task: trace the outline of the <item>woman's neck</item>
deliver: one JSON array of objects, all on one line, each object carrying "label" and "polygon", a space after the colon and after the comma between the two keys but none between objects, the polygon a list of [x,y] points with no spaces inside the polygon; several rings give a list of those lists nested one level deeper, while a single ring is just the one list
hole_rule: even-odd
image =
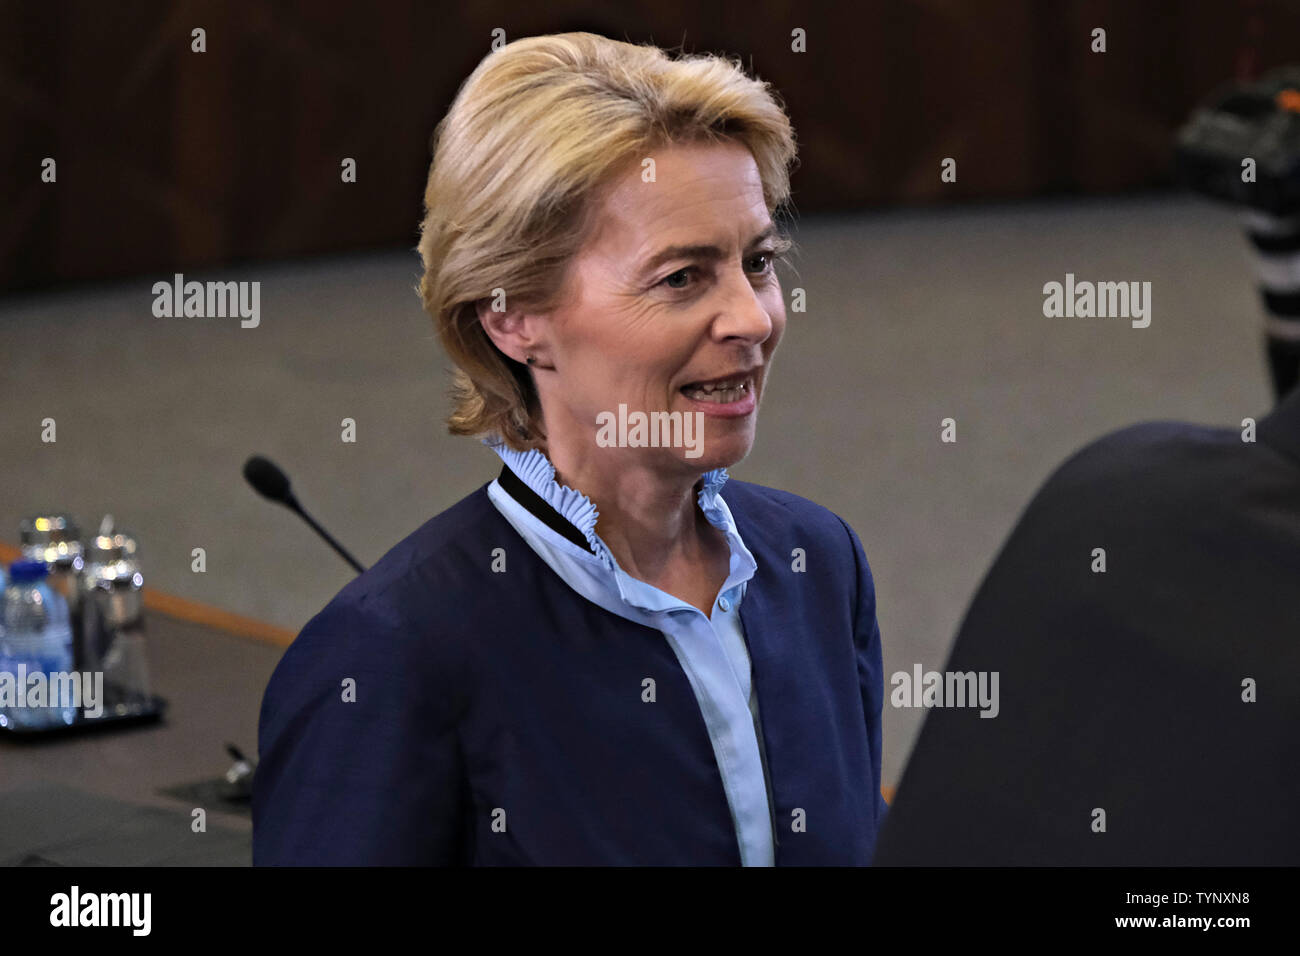
[{"label": "woman's neck", "polygon": [[596,532],[612,552],[620,567],[633,577],[651,583],[677,578],[683,570],[716,563],[719,543],[726,544],[720,533],[708,523],[698,505],[696,487],[700,478],[687,472],[665,474],[647,467],[615,461],[604,448],[589,456],[570,455],[557,448],[544,450],[556,471],[556,480],[585,494],[595,505],[599,513]]}]

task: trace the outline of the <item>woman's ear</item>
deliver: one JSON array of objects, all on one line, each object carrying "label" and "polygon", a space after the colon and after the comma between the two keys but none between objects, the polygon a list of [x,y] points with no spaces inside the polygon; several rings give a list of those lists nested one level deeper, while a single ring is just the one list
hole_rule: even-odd
[{"label": "woman's ear", "polygon": [[486,298],[475,302],[478,320],[493,343],[502,353],[520,363],[524,363],[528,349],[528,344],[525,340],[523,318],[518,309],[503,310],[495,307],[494,299]]},{"label": "woman's ear", "polygon": [[475,303],[479,322],[495,346],[505,355],[522,364],[526,364],[529,356],[537,357],[542,351],[539,334],[543,317],[527,312],[520,308],[494,308],[494,299],[482,299]]}]

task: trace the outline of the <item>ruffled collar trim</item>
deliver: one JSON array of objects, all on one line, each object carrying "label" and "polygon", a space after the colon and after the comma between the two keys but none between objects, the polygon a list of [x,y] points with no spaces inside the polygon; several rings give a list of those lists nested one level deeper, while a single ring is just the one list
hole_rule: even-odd
[{"label": "ruffled collar trim", "polygon": [[[515,475],[537,494],[565,520],[576,528],[588,542],[596,556],[607,569],[616,570],[618,565],[609,549],[594,531],[600,514],[593,502],[583,492],[557,483],[554,466],[538,448],[520,452],[510,448],[498,436],[490,436],[481,440],[494,450]],[[719,492],[730,476],[725,467],[707,471],[702,477],[702,486],[697,496],[700,508],[711,524],[724,531],[729,530],[725,514],[720,503]]]}]

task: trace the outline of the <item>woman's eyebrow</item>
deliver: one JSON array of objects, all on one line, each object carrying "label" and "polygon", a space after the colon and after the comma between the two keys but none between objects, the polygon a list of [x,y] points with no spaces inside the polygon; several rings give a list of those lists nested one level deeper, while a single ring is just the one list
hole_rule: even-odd
[{"label": "woman's eyebrow", "polygon": [[[726,257],[726,251],[719,246],[711,244],[693,244],[691,245],[676,245],[663,248],[651,256],[641,268],[640,275],[647,276],[664,263],[679,258],[699,259],[716,261]],[[761,242],[777,235],[776,225],[770,222],[763,230],[748,241],[746,248],[751,248]]]}]

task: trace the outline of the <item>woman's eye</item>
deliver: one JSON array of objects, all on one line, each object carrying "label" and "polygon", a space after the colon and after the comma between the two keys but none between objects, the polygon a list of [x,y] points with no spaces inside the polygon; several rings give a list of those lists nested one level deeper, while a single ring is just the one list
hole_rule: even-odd
[{"label": "woman's eye", "polygon": [[678,289],[686,288],[686,286],[674,284],[673,280],[680,277],[685,279],[691,270],[691,266],[677,271],[664,278],[661,284],[666,284],[669,288]]},{"label": "woman's eye", "polygon": [[[774,251],[763,251],[752,255],[746,260],[750,267],[751,273],[755,275],[765,275],[772,271],[778,253]],[[674,290],[681,291],[687,289],[690,278],[697,269],[693,265],[681,269],[665,277],[661,280],[659,284]]]}]

